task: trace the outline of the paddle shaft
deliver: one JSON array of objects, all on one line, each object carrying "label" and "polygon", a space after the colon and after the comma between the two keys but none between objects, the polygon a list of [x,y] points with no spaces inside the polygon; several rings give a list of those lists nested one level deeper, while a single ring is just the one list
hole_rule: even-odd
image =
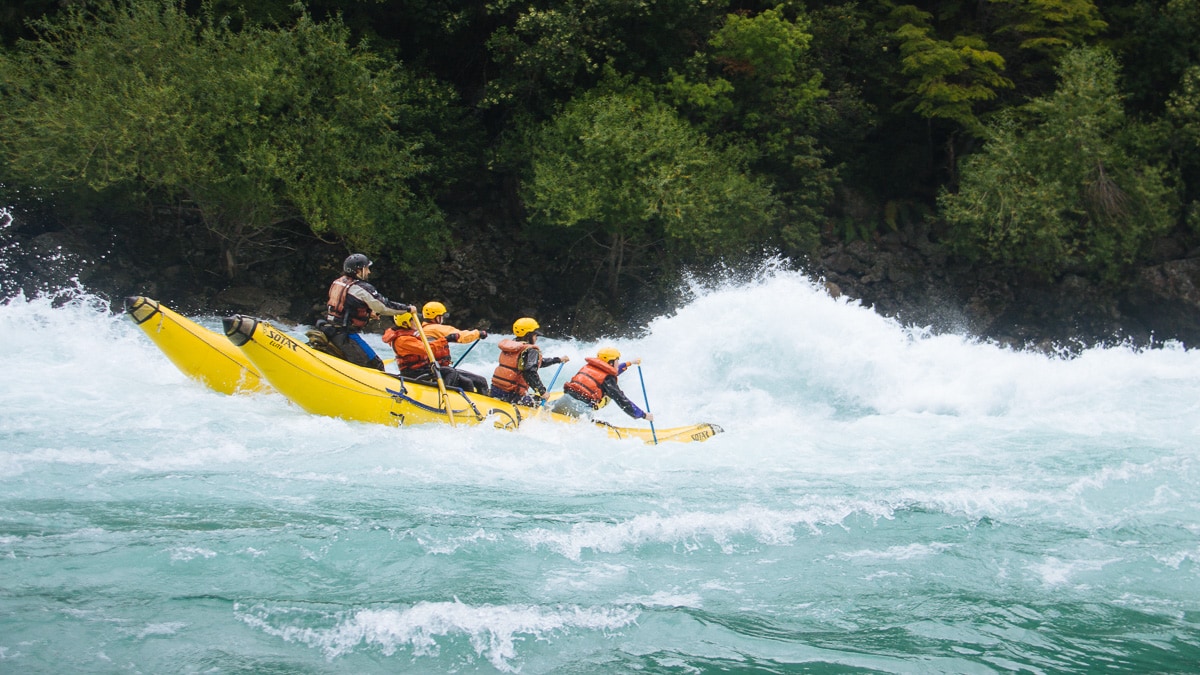
[{"label": "paddle shaft", "polygon": [[[638,366],[639,378],[640,381],[647,414],[651,412],[641,366],[639,362]],[[653,421],[650,421],[650,426],[652,433],[652,437],[656,446],[658,442]]]},{"label": "paddle shaft", "polygon": [[469,347],[459,358],[453,365],[452,367],[457,368],[458,366],[474,348],[479,342],[478,338],[477,340],[471,343]]},{"label": "paddle shaft", "polygon": [[[550,392],[553,388],[562,369],[564,364],[560,362],[546,390],[548,396]],[[544,398],[541,403],[541,407],[545,407],[548,399]]]},{"label": "paddle shaft", "polygon": [[420,321],[414,315],[411,320],[415,325],[430,362],[431,368],[436,377],[442,405],[445,410],[452,427],[456,425],[443,379],[431,346],[428,342],[424,331]]}]

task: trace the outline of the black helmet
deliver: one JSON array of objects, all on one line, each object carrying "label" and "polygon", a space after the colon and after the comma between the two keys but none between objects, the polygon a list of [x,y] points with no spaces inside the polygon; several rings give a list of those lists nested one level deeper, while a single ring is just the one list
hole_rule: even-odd
[{"label": "black helmet", "polygon": [[349,256],[345,259],[343,266],[343,270],[345,274],[355,275],[361,269],[365,267],[370,267],[372,263],[365,254],[357,253]]}]

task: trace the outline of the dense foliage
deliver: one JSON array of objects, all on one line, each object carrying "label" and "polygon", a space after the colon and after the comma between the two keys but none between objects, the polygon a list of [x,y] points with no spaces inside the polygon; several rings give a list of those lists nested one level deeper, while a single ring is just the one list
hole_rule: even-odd
[{"label": "dense foliage", "polygon": [[55,19],[37,23],[39,37],[5,62],[7,115],[2,125],[7,172],[41,187],[79,187],[116,192],[130,199],[148,192],[193,206],[203,224],[221,241],[228,274],[236,273],[244,248],[269,239],[271,228],[291,219],[302,219],[315,233],[335,235],[356,246],[377,247],[402,238],[416,257],[437,245],[444,230],[433,200],[438,164],[450,161],[438,136],[447,136],[443,118],[454,113],[448,87],[417,77],[367,51],[350,47],[348,31],[338,22],[316,23],[303,14],[289,27],[270,31],[251,25],[237,31],[208,14],[196,19],[170,4],[136,3],[85,10],[75,7]]},{"label": "dense foliage", "polygon": [[79,205],[148,205],[182,214],[178,228],[202,228],[221,249],[224,272],[232,277],[264,255],[279,228],[296,228],[405,263],[417,274],[455,240],[485,227],[514,242],[537,241],[531,256],[564,260],[604,281],[581,290],[613,303],[679,269],[765,250],[803,259],[823,235],[866,238],[928,220],[964,258],[1050,279],[1069,273],[1117,284],[1163,234],[1195,232],[1200,224],[1200,0],[989,0],[982,2],[647,0],[314,0],[310,3],[146,0],[21,1],[0,12],[0,185],[54,191]]},{"label": "dense foliage", "polygon": [[[1019,111],[1008,112],[989,127],[983,150],[965,160],[959,193],[942,195],[942,214],[955,227],[959,245],[968,253],[1013,266],[1025,273],[1043,275],[1069,270],[1115,280],[1136,259],[1154,237],[1171,228],[1178,215],[1175,193],[1154,131],[1126,118],[1118,93],[1116,61],[1103,49],[1082,49],[1068,52],[1060,67],[1061,83],[1054,95],[1033,100]],[[1023,123],[1017,122],[1017,112],[1027,115]]]}]

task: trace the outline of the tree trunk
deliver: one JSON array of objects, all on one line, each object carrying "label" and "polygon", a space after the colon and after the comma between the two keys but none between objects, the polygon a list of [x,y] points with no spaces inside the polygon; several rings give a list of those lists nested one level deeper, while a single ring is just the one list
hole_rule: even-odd
[{"label": "tree trunk", "polygon": [[610,298],[615,301],[619,298],[619,285],[623,267],[626,239],[623,233],[618,231],[612,234],[608,260],[608,282]]}]

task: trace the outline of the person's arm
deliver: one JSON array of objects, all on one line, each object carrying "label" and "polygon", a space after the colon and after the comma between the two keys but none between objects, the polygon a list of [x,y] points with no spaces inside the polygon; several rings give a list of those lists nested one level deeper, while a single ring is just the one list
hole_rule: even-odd
[{"label": "person's arm", "polygon": [[350,286],[348,293],[364,304],[373,312],[381,316],[392,316],[408,312],[416,312],[415,306],[400,302],[394,302],[381,295],[373,286],[361,281]]},{"label": "person's arm", "polygon": [[526,381],[529,385],[533,392],[540,396],[544,396],[546,392],[546,388],[541,380],[540,376],[537,369],[531,369],[523,371],[523,373]]},{"label": "person's arm", "polygon": [[534,392],[539,395],[544,395],[546,389],[539,376],[538,369],[544,365],[541,356],[540,349],[535,346],[532,346],[522,352],[518,365],[526,381]]},{"label": "person's arm", "polygon": [[425,334],[429,339],[444,338],[451,342],[455,341],[448,339],[450,335],[456,332],[457,329],[443,324],[431,323],[423,323],[422,326]]},{"label": "person's arm", "polygon": [[488,335],[487,331],[479,330],[464,330],[444,324],[432,323],[424,323],[423,328],[427,335],[435,335],[439,337],[445,338],[450,342],[458,344],[468,344],[482,339],[486,339]]},{"label": "person's arm", "polygon": [[458,344],[469,344],[481,339],[485,339],[487,335],[486,331],[476,330],[462,330],[455,328],[451,328],[449,332],[445,335],[450,342],[454,342]]},{"label": "person's arm", "polygon": [[642,419],[647,415],[635,405],[625,394],[620,388],[615,377],[607,377],[601,385],[601,390],[609,399],[617,404],[626,414],[635,419]]}]

